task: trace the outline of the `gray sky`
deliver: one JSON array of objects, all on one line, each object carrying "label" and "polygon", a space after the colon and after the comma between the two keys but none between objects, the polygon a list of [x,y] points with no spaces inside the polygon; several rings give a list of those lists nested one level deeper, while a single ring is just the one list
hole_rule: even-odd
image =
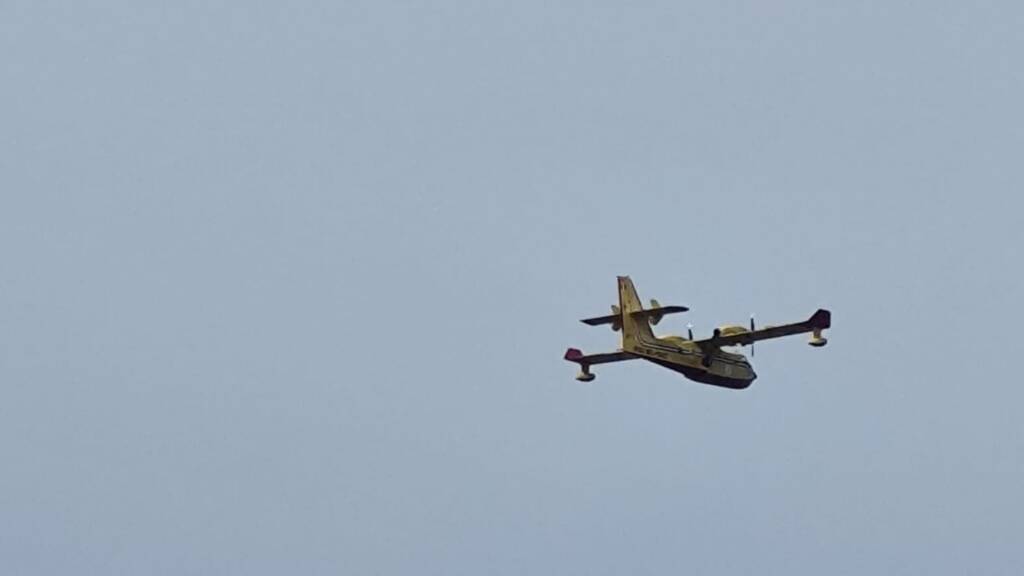
[{"label": "gray sky", "polygon": [[[0,555],[9,574],[186,574],[1018,574],[1024,571],[1024,441],[1020,374],[1022,191],[1024,9],[1011,2],[669,2],[552,4],[548,2],[14,2],[0,4]],[[561,355],[570,344],[594,353],[615,348],[617,334],[577,323],[615,301],[615,274],[632,274],[642,296],[694,308],[659,325],[662,332],[744,321],[752,311],[765,323],[802,319],[822,305],[835,312],[830,347],[812,350],[799,338],[759,345],[754,387],[738,392],[697,385],[649,364],[607,365],[592,385],[579,384]]]}]

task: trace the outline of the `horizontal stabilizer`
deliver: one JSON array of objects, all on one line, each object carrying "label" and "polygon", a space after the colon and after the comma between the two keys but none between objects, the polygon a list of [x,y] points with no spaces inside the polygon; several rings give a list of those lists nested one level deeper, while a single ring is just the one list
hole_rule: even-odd
[{"label": "horizontal stabilizer", "polygon": [[607,324],[611,324],[615,322],[620,319],[620,315],[610,315],[606,316],[584,319],[580,321],[591,326],[597,326]]},{"label": "horizontal stabilizer", "polygon": [[[665,306],[658,308],[638,311],[629,313],[633,317],[654,317],[659,318],[665,314],[680,313],[690,310],[684,306]],[[617,323],[621,316],[617,314],[605,316],[583,319],[580,321],[590,326],[594,326]]]},{"label": "horizontal stabilizer", "polygon": [[666,306],[662,307],[646,310],[631,313],[635,316],[656,315],[660,315],[685,312],[689,310],[689,308],[684,306]]}]

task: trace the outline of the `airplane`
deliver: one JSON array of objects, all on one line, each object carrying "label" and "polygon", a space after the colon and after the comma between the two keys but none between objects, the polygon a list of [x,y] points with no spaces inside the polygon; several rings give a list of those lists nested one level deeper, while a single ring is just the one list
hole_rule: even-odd
[{"label": "airplane", "polygon": [[807,321],[757,329],[752,317],[749,328],[735,325],[716,328],[710,338],[694,340],[691,326],[688,330],[688,338],[677,336],[655,336],[650,326],[658,324],[664,315],[689,311],[685,306],[662,306],[655,300],[651,299],[651,308],[644,310],[631,279],[627,276],[618,276],[619,305],[612,305],[612,315],[580,320],[585,324],[595,326],[610,324],[613,331],[621,331],[621,348],[615,352],[585,355],[579,349],[569,348],[563,358],[581,366],[576,379],[585,382],[593,381],[597,376],[589,370],[594,365],[638,359],[643,359],[680,373],[688,379],[701,383],[733,389],[744,389],[750,386],[757,376],[745,356],[722,350],[723,347],[750,345],[753,357],[753,345],[757,341],[810,332],[809,346],[823,347],[828,343],[821,330],[831,328],[831,312],[820,308]]}]

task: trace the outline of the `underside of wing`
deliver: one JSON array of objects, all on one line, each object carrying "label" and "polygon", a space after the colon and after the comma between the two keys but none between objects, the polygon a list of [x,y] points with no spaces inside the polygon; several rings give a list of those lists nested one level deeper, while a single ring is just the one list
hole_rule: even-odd
[{"label": "underside of wing", "polygon": [[746,331],[725,335],[721,335],[716,329],[716,334],[710,338],[695,342],[703,348],[719,348],[724,346],[747,345],[757,341],[777,338],[804,333],[813,332],[817,333],[824,329],[829,328],[831,324],[831,315],[829,310],[820,309],[806,321],[750,331]]},{"label": "underside of wing", "polygon": [[595,365],[630,360],[637,358],[635,355],[625,352],[599,353],[601,354],[584,355],[579,349],[569,348],[564,357],[565,360],[577,363],[583,365]]}]

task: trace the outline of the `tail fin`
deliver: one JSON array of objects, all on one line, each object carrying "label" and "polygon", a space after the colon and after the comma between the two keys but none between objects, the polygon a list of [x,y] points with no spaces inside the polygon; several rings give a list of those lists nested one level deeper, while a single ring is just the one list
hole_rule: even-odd
[{"label": "tail fin", "polygon": [[633,316],[632,313],[643,311],[643,307],[638,296],[632,281],[628,276],[618,276],[618,283],[619,299],[622,318],[622,350],[630,350],[640,340],[651,341],[655,339],[647,317],[641,315]]}]

